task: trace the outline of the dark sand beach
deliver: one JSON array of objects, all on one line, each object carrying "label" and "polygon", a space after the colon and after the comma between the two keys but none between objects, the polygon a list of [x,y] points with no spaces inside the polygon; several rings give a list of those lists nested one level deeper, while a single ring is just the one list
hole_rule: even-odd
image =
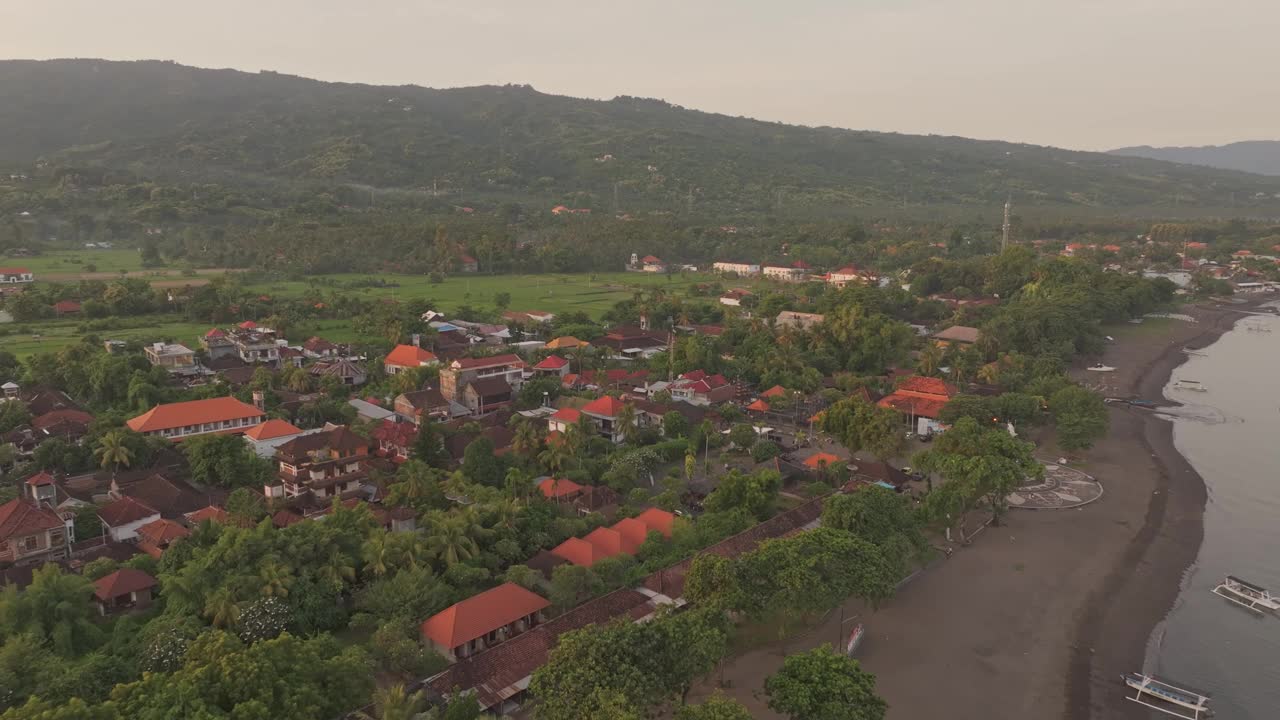
[{"label": "dark sand beach", "polygon": [[[1072,719],[1145,717],[1136,705],[1125,702],[1118,680],[1120,673],[1142,668],[1148,638],[1175,601],[1185,569],[1194,561],[1201,542],[1205,485],[1173,447],[1171,424],[1149,411],[1114,405],[1111,432],[1084,456],[1078,467],[1101,480],[1106,492],[1098,502],[1073,510],[1012,511],[1001,526],[987,529],[971,544],[912,579],[888,604],[875,611],[854,602],[832,613],[814,629],[788,641],[748,651],[724,662],[724,691],[745,703],[756,718],[781,718],[768,709],[761,688],[786,655],[840,639],[855,615],[870,631],[858,656],[877,677],[878,689],[890,704],[890,720],[938,717],[1022,720],[1059,717]],[[1206,306],[1181,310],[1198,321],[1163,320],[1119,332],[1100,360],[1118,369],[1111,373],[1076,372],[1079,380],[1103,387],[1107,395],[1160,401],[1171,372],[1185,357],[1182,349],[1207,346],[1242,317],[1236,310]],[[719,672],[693,691],[691,701],[712,693],[721,682]]]}]

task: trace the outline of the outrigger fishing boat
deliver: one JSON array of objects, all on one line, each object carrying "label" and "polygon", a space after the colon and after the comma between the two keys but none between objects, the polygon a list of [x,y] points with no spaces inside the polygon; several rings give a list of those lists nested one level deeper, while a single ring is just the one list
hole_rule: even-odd
[{"label": "outrigger fishing boat", "polygon": [[862,623],[858,623],[852,628],[846,644],[846,655],[852,657],[859,647],[865,636],[866,632],[865,627]]},{"label": "outrigger fishing boat", "polygon": [[1274,596],[1268,591],[1261,587],[1232,576],[1228,576],[1211,592],[1254,612],[1261,613],[1265,611],[1274,612],[1280,611],[1280,597]]},{"label": "outrigger fishing boat", "polygon": [[1192,380],[1184,380],[1180,379],[1174,384],[1174,389],[1198,392],[1207,392],[1207,388],[1203,384],[1198,381]]},{"label": "outrigger fishing boat", "polygon": [[1214,714],[1207,706],[1211,696],[1207,693],[1176,685],[1151,675],[1136,673],[1129,673],[1122,676],[1122,680],[1129,688],[1137,690],[1135,695],[1126,699],[1175,717],[1191,720],[1210,717]]}]

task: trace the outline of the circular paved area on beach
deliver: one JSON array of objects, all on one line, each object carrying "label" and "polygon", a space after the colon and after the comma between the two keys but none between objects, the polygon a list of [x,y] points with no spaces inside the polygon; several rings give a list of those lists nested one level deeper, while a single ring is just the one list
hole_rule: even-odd
[{"label": "circular paved area on beach", "polygon": [[1033,485],[1025,485],[1009,495],[1008,500],[1010,508],[1035,509],[1067,509],[1080,507],[1098,499],[1103,493],[1103,487],[1097,480],[1082,472],[1063,465],[1046,463],[1044,482]]}]

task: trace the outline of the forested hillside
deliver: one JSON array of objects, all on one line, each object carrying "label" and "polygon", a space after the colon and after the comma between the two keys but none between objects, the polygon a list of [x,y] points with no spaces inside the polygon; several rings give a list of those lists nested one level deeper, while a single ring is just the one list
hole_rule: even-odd
[{"label": "forested hillside", "polygon": [[605,211],[619,210],[686,210],[692,204],[726,214],[771,210],[779,206],[820,208],[898,204],[998,204],[1011,195],[1018,204],[1072,207],[1225,206],[1232,201],[1261,209],[1280,204],[1280,179],[1147,160],[997,142],[799,127],[698,112],[654,100],[621,97],[605,102],[546,95],[522,85],[444,90],[328,83],[278,74],[196,69],[168,62],[0,61],[0,168],[19,173],[38,164],[45,170],[98,168],[161,181],[207,182],[263,188],[304,183],[409,190],[466,201],[487,198],[550,201]]}]

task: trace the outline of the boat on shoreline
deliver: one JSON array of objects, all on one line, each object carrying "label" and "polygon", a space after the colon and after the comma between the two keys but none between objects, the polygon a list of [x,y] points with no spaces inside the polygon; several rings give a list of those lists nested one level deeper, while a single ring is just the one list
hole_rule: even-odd
[{"label": "boat on shoreline", "polygon": [[1192,380],[1186,380],[1180,379],[1175,382],[1174,387],[1175,390],[1183,390],[1197,392],[1207,392],[1207,388],[1203,384],[1198,381]]},{"label": "boat on shoreline", "polygon": [[1172,716],[1189,720],[1211,717],[1214,712],[1207,706],[1211,696],[1207,693],[1182,686],[1159,678],[1153,675],[1138,673],[1128,673],[1121,676],[1123,684],[1137,691],[1132,697],[1126,695],[1126,699]]},{"label": "boat on shoreline", "polygon": [[1213,589],[1213,593],[1253,612],[1261,614],[1265,611],[1274,612],[1280,611],[1280,597],[1274,596],[1266,589],[1233,576],[1227,576],[1220,584]]},{"label": "boat on shoreline", "polygon": [[846,655],[852,657],[856,652],[864,639],[866,632],[864,624],[858,623],[852,628],[846,644]]}]

